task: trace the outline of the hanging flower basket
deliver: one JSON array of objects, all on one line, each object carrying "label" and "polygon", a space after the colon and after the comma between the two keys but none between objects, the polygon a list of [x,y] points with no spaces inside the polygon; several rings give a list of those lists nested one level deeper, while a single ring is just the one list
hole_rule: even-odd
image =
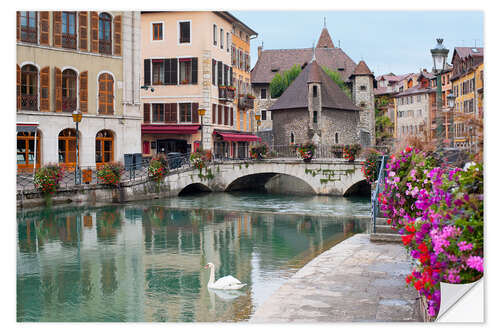
[{"label": "hanging flower basket", "polygon": [[269,150],[266,144],[261,144],[251,147],[250,151],[250,155],[252,159],[259,160],[263,159],[266,157]]},{"label": "hanging flower basket", "polygon": [[298,157],[302,159],[305,163],[309,163],[312,159],[314,155],[316,147],[313,143],[309,142],[305,143],[297,146],[296,149]]},{"label": "hanging flower basket", "polygon": [[154,156],[151,160],[148,167],[148,176],[158,184],[160,184],[164,177],[167,175],[168,171],[168,163],[164,155],[160,154],[161,155]]},{"label": "hanging flower basket", "polygon": [[343,153],[343,158],[350,162],[354,162],[355,159],[361,148],[359,144],[351,144],[353,145],[348,145],[344,146]]},{"label": "hanging flower basket", "polygon": [[121,177],[124,171],[123,165],[118,162],[111,162],[103,165],[97,168],[97,177],[100,184],[104,184],[109,185],[115,187],[119,186]]},{"label": "hanging flower basket", "polygon": [[212,159],[212,155],[210,150],[199,150],[191,154],[190,159],[191,162],[194,168],[198,169],[200,171],[207,166],[208,162]]}]

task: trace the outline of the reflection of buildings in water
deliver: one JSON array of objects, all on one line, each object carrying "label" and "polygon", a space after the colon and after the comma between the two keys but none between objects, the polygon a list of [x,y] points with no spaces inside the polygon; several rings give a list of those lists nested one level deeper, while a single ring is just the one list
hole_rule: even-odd
[{"label": "reflection of buildings in water", "polygon": [[344,237],[345,236],[347,236],[354,232],[355,222],[352,220],[348,221],[343,222]]}]

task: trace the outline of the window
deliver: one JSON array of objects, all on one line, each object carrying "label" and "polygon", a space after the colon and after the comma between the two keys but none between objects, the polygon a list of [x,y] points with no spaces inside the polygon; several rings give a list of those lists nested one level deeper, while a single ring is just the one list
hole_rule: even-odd
[{"label": "window", "polygon": [[179,106],[179,110],[180,122],[192,122],[192,116],[191,103],[180,103]]},{"label": "window", "polygon": [[224,31],[221,27],[220,32],[220,48],[223,49],[224,49]]},{"label": "window", "polygon": [[313,111],[313,123],[317,124],[318,120],[318,111]]},{"label": "window", "polygon": [[76,16],[75,12],[62,12],[62,46],[65,48],[76,49]]},{"label": "window", "polygon": [[111,16],[106,13],[101,13],[99,16],[99,52],[105,54],[111,54]]},{"label": "window", "polygon": [[212,59],[212,83],[213,85],[217,85],[216,79],[217,61],[214,59]]},{"label": "window", "polygon": [[229,52],[230,50],[230,48],[229,48],[231,44],[230,37],[231,39],[230,34],[228,31],[226,34],[226,51]]},{"label": "window", "polygon": [[58,162],[63,165],[69,167],[74,167],[76,160],[76,133],[75,129],[69,128],[63,130],[59,133],[58,142]]},{"label": "window", "polygon": [[104,73],[99,76],[99,114],[113,114],[114,110],[113,111],[114,94],[113,96],[114,86],[114,81],[112,76],[108,73]]},{"label": "window", "polygon": [[265,99],[267,98],[266,94],[267,96],[267,90],[266,88],[262,88],[261,90],[260,88],[260,97],[261,99]]},{"label": "window", "polygon": [[152,62],[152,71],[153,79],[152,84],[155,85],[162,85],[164,82],[164,74],[165,72],[164,67],[164,63],[163,59],[153,59]]},{"label": "window", "polygon": [[152,122],[155,123],[161,123],[165,122],[164,105],[162,104],[152,104]]},{"label": "window", "polygon": [[[17,132],[17,169],[32,169],[33,167],[35,155],[35,132]],[[37,130],[36,139],[37,146],[36,147],[36,167],[39,167],[40,163],[40,131]]]},{"label": "window", "polygon": [[216,46],[217,46],[217,25],[214,24],[213,27],[213,45]]},{"label": "window", "polygon": [[191,39],[190,38],[191,32],[190,21],[182,21],[180,22],[179,23],[179,43],[184,44],[182,43],[187,43],[189,44]]},{"label": "window", "polygon": [[339,142],[339,137],[338,133],[335,133],[335,144],[338,144]]},{"label": "window", "polygon": [[365,107],[366,105],[366,103],[365,102],[361,102],[360,105],[360,107]]},{"label": "window", "polygon": [[95,145],[96,143],[95,160],[97,165],[101,165],[104,163],[108,163],[113,161],[113,154],[114,156],[113,147],[113,135],[111,131],[107,130],[102,130],[96,134],[96,140]]},{"label": "window", "polygon": [[236,64],[236,50],[233,44],[231,47],[231,63],[234,67]]},{"label": "window", "polygon": [[76,72],[70,69],[67,69],[62,72],[62,112],[73,112],[77,107],[77,76]]},{"label": "window", "polygon": [[22,110],[30,110],[34,111],[38,110],[38,70],[35,66],[31,65],[26,65],[21,68],[21,93],[20,91],[21,99],[21,104],[20,106]]},{"label": "window", "polygon": [[261,119],[264,120],[262,121],[267,120],[267,114],[266,110],[261,110]]},{"label": "window", "polygon": [[33,11],[20,11],[20,39],[24,42],[37,43],[37,12]]},{"label": "window", "polygon": [[318,95],[318,88],[315,84],[313,87],[313,97],[317,97]]},{"label": "window", "polygon": [[366,85],[361,85],[360,88],[361,91],[366,91],[366,87],[367,89]]},{"label": "window", "polygon": [[197,84],[197,73],[198,69],[197,68],[197,58],[180,58],[179,61],[179,74],[180,84]]},{"label": "window", "polygon": [[290,134],[290,143],[293,143],[291,144],[295,143],[295,139],[294,134],[292,131]]},{"label": "window", "polygon": [[152,26],[153,38],[151,39],[156,40],[163,40],[163,23],[153,23]]}]

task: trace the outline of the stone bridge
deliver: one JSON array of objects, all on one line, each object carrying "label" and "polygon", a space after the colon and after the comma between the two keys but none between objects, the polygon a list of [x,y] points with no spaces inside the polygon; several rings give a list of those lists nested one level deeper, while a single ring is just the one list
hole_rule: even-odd
[{"label": "stone bridge", "polygon": [[217,162],[200,171],[191,169],[183,172],[173,173],[166,177],[163,186],[172,196],[191,192],[206,191],[231,191],[249,189],[264,189],[268,192],[273,193],[313,194],[326,195],[339,195],[346,196],[356,193],[370,194],[370,186],[366,181],[361,169],[361,161],[356,161],[352,163],[340,159],[336,160],[314,160],[309,163],[297,160],[230,161]]}]

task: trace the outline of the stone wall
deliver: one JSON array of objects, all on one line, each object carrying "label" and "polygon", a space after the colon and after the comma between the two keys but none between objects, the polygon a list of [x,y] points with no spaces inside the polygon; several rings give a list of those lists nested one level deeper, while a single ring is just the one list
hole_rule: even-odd
[{"label": "stone wall", "polygon": [[[373,81],[373,77],[368,75],[354,77],[353,96],[354,104],[362,109],[360,113],[360,130],[370,133],[370,144],[375,145],[376,138],[375,137],[375,105],[374,100]],[[365,88],[363,91],[361,88],[363,85]]]},{"label": "stone wall", "polygon": [[341,110],[323,110],[321,121],[321,144],[331,145],[336,144],[335,139],[335,134],[338,133],[338,144],[351,144],[360,143],[359,130],[360,118],[359,112],[355,111]]},{"label": "stone wall", "polygon": [[300,144],[310,140],[308,133],[308,127],[309,117],[308,110],[304,108],[305,109],[297,109],[273,111],[273,129],[274,145],[283,146],[291,144],[291,134],[293,131],[294,137],[294,142]]}]

